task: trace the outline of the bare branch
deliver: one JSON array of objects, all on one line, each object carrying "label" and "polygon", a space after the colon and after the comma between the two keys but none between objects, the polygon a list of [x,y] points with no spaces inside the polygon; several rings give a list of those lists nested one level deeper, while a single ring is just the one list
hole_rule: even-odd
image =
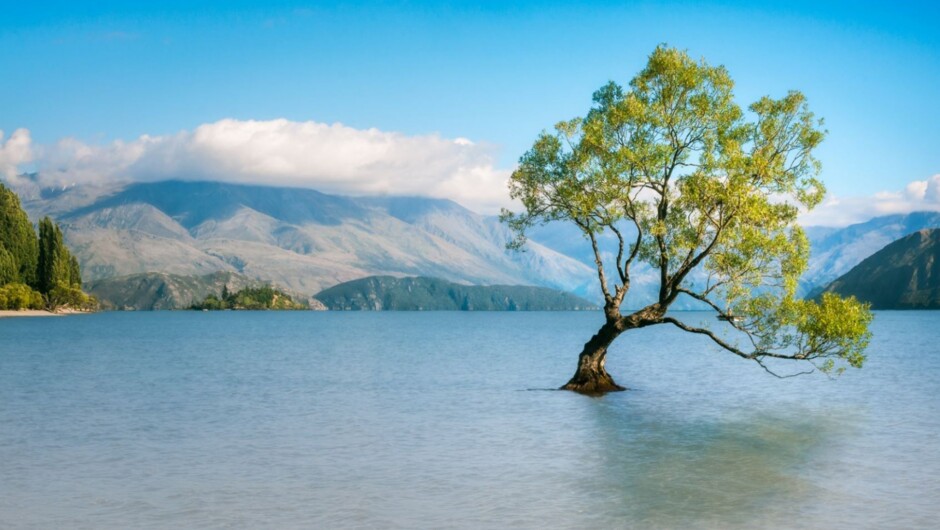
[{"label": "bare branch", "polygon": [[711,300],[707,298],[707,295],[703,293],[697,293],[685,288],[679,287],[675,290],[679,293],[685,294],[695,299],[705,303],[712,307],[716,311],[720,314],[718,315],[728,316],[723,309]]},{"label": "bare branch", "polygon": [[690,326],[672,317],[665,317],[661,320],[665,323],[670,323],[683,330],[692,333],[705,335],[722,348],[743,358],[748,359],[754,359],[755,355],[746,353],[721,339],[710,330],[707,329]]},{"label": "bare branch", "polygon": [[596,267],[598,272],[598,277],[603,295],[607,304],[613,303],[613,298],[610,294],[601,255],[595,234],[586,223],[575,220],[575,221],[588,236],[591,242],[594,254]]},{"label": "bare branch", "polygon": [[763,369],[769,374],[779,379],[785,379],[799,376],[803,375],[807,375],[811,374],[815,372],[815,368],[810,370],[806,371],[799,372],[786,375],[781,375],[777,373],[772,370],[764,363],[758,358],[754,358],[754,361]]},{"label": "bare branch", "polygon": [[806,354],[797,354],[791,355],[779,354],[763,351],[756,351],[749,354],[728,343],[713,333],[711,330],[690,326],[672,317],[663,317],[662,322],[672,324],[687,332],[704,335],[709,338],[716,344],[728,351],[742,358],[754,361],[770,374],[781,379],[813,373],[815,370],[806,371],[787,375],[780,375],[771,370],[761,359],[766,357],[795,360],[807,360]]},{"label": "bare branch", "polygon": [[618,252],[616,260],[617,270],[622,283],[626,285],[628,280],[627,279],[626,272],[623,265],[624,244],[625,245],[623,236],[619,229],[612,223],[607,225],[614,233],[618,239]]}]

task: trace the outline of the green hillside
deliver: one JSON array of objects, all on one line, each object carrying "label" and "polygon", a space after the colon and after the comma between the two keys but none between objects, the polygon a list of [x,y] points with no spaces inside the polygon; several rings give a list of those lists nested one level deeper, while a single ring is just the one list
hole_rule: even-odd
[{"label": "green hillside", "polygon": [[940,229],[926,229],[915,232],[892,243],[863,261],[844,275],[832,282],[825,290],[845,296],[854,296],[863,301],[871,303],[874,309],[940,309]]},{"label": "green hillside", "polygon": [[127,310],[151,310],[188,308],[195,302],[203,300],[211,294],[219,294],[224,288],[237,289],[252,286],[260,286],[261,282],[236,274],[227,272],[218,272],[201,276],[191,276],[161,273],[145,273],[89,282],[86,288],[98,298],[103,306],[110,309]]},{"label": "green hillside", "polygon": [[494,311],[582,310],[595,309],[593,304],[572,294],[541,287],[497,285],[493,286],[471,286],[458,284],[435,278],[419,277],[398,278],[389,276],[372,276],[336,285],[319,293],[314,297],[331,310],[403,310],[407,311],[430,310]]}]

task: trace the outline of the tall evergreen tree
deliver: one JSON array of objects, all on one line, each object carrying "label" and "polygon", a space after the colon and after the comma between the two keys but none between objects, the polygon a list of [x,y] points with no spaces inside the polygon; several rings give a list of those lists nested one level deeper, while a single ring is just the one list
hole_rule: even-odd
[{"label": "tall evergreen tree", "polygon": [[61,230],[48,216],[39,222],[38,279],[37,283],[38,289],[42,294],[47,294],[58,285],[71,285],[71,257],[64,243]]},{"label": "tall evergreen tree", "polygon": [[69,255],[69,269],[70,285],[80,288],[82,284],[81,276],[80,271],[80,267],[77,258],[73,255]]},{"label": "tall evergreen tree", "polygon": [[19,281],[18,267],[17,263],[13,255],[5,249],[2,243],[0,243],[0,286]]},{"label": "tall evergreen tree", "polygon": [[0,183],[0,244],[10,256],[5,260],[12,260],[12,265],[16,272],[16,278],[8,281],[14,281],[34,286],[36,282],[36,271],[38,255],[38,246],[35,232],[16,194]]}]

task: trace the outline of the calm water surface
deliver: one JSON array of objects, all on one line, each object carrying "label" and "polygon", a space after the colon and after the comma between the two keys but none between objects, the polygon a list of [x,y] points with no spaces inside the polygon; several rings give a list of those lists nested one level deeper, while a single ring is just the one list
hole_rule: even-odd
[{"label": "calm water surface", "polygon": [[[600,323],[596,313],[349,313],[160,312],[99,314],[64,318],[0,320],[0,528],[360,528],[516,527],[759,528],[936,528],[940,506],[940,312],[879,312],[866,367],[833,380],[816,375],[778,381],[757,367],[666,326],[627,333],[613,347],[607,366],[619,382],[635,389],[597,399],[561,392],[525,390],[560,386],[573,370],[577,351]],[[682,317],[696,323],[714,317],[690,312]]]}]

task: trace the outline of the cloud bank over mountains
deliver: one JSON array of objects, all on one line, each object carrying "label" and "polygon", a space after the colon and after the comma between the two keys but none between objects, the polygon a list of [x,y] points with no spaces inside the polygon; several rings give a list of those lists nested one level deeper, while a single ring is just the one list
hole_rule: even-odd
[{"label": "cloud bank over mountains", "polygon": [[828,196],[822,204],[814,210],[801,216],[800,220],[803,225],[842,226],[865,221],[874,217],[895,214],[903,214],[919,211],[940,211],[940,174],[936,174],[924,180],[915,180],[906,185],[903,190],[887,191],[878,192],[872,196],[858,196],[842,197]]},{"label": "cloud bank over mountains", "polygon": [[[450,199],[480,213],[491,214],[510,204],[506,183],[512,169],[497,168],[495,146],[460,138],[448,139],[435,134],[413,135],[369,129],[358,129],[338,123],[298,122],[281,119],[264,121],[225,119],[169,135],[157,136],[144,135],[135,140],[96,145],[68,137],[50,145],[34,144],[27,129],[18,129],[6,138],[0,130],[0,176],[10,179],[25,170],[37,170],[45,186],[116,181],[205,180],[236,183],[302,187],[346,195],[414,195]],[[883,191],[871,196],[829,197],[819,208],[800,217],[804,225],[843,226],[883,215],[921,211],[940,211],[940,174],[909,183],[903,190]]]},{"label": "cloud bank over mountains", "polygon": [[511,171],[496,167],[495,147],[461,138],[447,139],[435,134],[413,135],[369,129],[357,129],[337,123],[295,122],[283,119],[265,121],[224,119],[170,135],[160,136],[144,135],[133,141],[117,141],[103,145],[92,145],[73,138],[66,138],[52,145],[33,145],[27,130],[18,129],[0,147],[0,171],[9,178],[29,162],[39,172],[44,184],[59,185],[113,181],[156,181],[169,179],[202,180],[313,188],[324,192],[354,195],[418,195],[455,200],[477,211],[494,212],[509,203],[506,182]]}]

